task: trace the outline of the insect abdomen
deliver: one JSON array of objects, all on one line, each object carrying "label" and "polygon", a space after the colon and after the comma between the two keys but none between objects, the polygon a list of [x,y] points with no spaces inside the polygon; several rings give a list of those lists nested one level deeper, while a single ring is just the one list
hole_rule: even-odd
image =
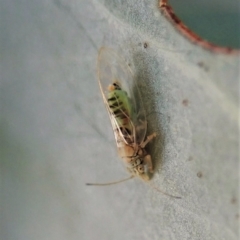
[{"label": "insect abdomen", "polygon": [[130,122],[132,112],[130,100],[128,97],[126,92],[122,90],[116,90],[109,92],[108,99],[108,104],[111,112],[114,116],[120,128],[125,129],[130,135],[132,132],[131,120]]}]

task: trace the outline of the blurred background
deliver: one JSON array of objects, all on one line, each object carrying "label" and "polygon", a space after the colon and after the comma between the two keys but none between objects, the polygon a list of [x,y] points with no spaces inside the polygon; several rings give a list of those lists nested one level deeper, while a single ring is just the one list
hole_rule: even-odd
[{"label": "blurred background", "polygon": [[234,48],[240,48],[240,3],[238,0],[220,1],[216,0],[208,1],[205,0],[201,1],[191,0],[187,0],[183,2],[175,0],[172,0],[168,2],[174,9],[178,17],[192,30],[200,36],[205,39],[211,42],[221,46],[228,46]]}]

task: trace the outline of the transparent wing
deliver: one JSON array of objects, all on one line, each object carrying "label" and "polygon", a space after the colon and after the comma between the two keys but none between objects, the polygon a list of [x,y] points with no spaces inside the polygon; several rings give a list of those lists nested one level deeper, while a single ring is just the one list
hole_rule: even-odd
[{"label": "transparent wing", "polygon": [[146,117],[141,96],[132,72],[132,71],[122,57],[121,57],[112,49],[104,47],[99,49],[98,60],[98,78],[101,91],[106,106],[109,114],[117,143],[118,144],[119,133],[117,135],[115,129],[119,129],[118,123],[112,114],[109,108],[107,100],[108,98],[108,86],[114,82],[118,81],[121,85],[122,89],[127,92],[128,96],[131,100],[132,105],[133,113],[131,117],[132,124],[135,129],[134,142],[140,144],[144,140],[146,133]]}]

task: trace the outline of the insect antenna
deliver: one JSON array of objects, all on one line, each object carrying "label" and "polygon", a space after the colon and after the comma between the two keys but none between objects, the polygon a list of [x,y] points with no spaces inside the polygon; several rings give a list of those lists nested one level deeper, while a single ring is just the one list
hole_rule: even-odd
[{"label": "insect antenna", "polygon": [[146,184],[149,184],[150,187],[163,194],[167,196],[172,197],[177,199],[181,199],[181,197],[179,196],[175,196],[167,193],[161,190],[151,183],[149,182]]},{"label": "insect antenna", "polygon": [[104,183],[86,183],[86,185],[91,186],[105,186],[117,184],[131,179],[135,177],[133,176],[131,176],[125,179],[119,180],[114,182]]}]

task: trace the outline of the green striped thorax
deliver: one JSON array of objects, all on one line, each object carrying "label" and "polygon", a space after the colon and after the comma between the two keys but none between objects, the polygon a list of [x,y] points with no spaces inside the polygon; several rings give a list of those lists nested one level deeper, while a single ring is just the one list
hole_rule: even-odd
[{"label": "green striped thorax", "polygon": [[121,86],[118,82],[114,82],[113,84],[108,87],[108,104],[111,112],[116,120],[118,125],[121,130],[126,130],[128,134],[132,135],[132,132],[133,126],[131,121],[133,116],[133,110],[131,100],[128,95],[126,91],[122,90]]}]

